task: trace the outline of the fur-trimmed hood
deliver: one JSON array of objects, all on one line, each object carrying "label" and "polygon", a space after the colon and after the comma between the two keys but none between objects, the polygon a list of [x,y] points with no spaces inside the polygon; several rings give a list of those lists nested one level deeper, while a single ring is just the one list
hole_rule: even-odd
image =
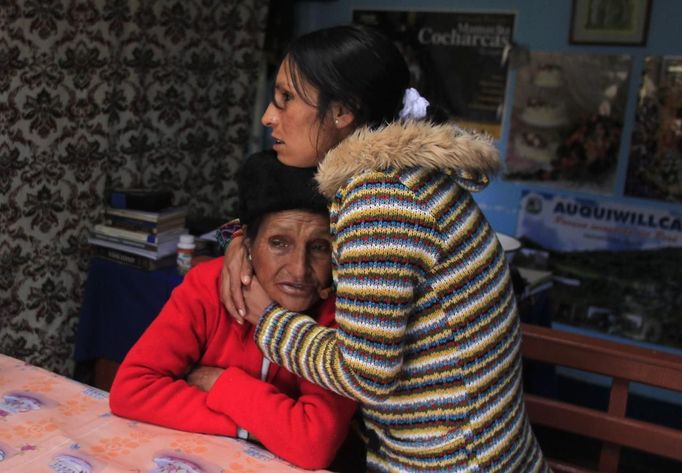
[{"label": "fur-trimmed hood", "polygon": [[496,173],[500,168],[499,154],[490,137],[465,131],[453,124],[436,125],[426,122],[407,121],[392,123],[382,128],[374,130],[363,128],[357,130],[329,151],[321,163],[316,177],[321,192],[328,198],[332,198],[339,188],[345,184],[349,178],[363,172],[390,168],[405,169],[417,166],[427,169],[439,170],[452,174],[462,186],[470,190],[479,190],[488,183],[488,177]]}]

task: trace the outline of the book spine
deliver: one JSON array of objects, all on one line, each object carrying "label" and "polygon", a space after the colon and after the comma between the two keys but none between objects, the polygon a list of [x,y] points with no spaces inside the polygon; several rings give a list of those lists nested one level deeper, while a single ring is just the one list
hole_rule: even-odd
[{"label": "book spine", "polygon": [[170,241],[178,241],[181,234],[187,233],[187,229],[183,227],[178,227],[153,234],[147,235],[147,242],[159,245],[166,243]]},{"label": "book spine", "polygon": [[158,232],[156,223],[137,220],[125,217],[106,215],[104,221],[106,225],[125,229],[133,231],[148,231],[151,233]]},{"label": "book spine", "polygon": [[130,241],[143,242],[150,242],[150,236],[154,240],[154,235],[148,232],[139,232],[101,224],[96,224],[94,227],[94,232],[100,234],[123,239]]},{"label": "book spine", "polygon": [[97,246],[101,246],[139,255],[151,259],[156,260],[175,254],[177,246],[177,240],[171,240],[158,245],[151,245],[153,248],[144,248],[133,245],[128,242],[123,243],[115,241],[111,241],[111,239],[102,239],[93,235],[88,238],[88,243]]},{"label": "book spine", "polygon": [[153,223],[157,222],[159,218],[159,213],[137,211],[126,209],[122,209],[107,207],[105,211],[107,215],[114,215],[123,217],[132,218]]},{"label": "book spine", "polygon": [[149,270],[158,269],[159,265],[157,261],[153,260],[137,255],[120,251],[115,249],[98,246],[92,246],[94,256],[101,257],[120,263],[136,267],[140,269]]},{"label": "book spine", "polygon": [[105,211],[107,215],[114,215],[131,218],[154,223],[159,223],[175,219],[180,217],[185,218],[187,214],[187,210],[186,207],[179,207],[160,212],[149,212],[126,209],[122,209],[107,207]]},{"label": "book spine", "polygon": [[113,215],[105,215],[105,222],[106,225],[128,230],[155,234],[161,233],[175,229],[184,229],[185,221],[184,216],[175,220],[171,220],[158,224],[154,222],[139,220],[132,218]]},{"label": "book spine", "polygon": [[92,245],[99,246],[117,250],[127,253],[135,254],[153,260],[159,259],[160,256],[157,249],[152,250],[133,246],[133,245],[110,241],[94,237],[90,237],[87,242]]},{"label": "book spine", "polygon": [[123,245],[131,246],[137,248],[143,249],[151,251],[157,251],[158,245],[154,243],[149,243],[140,241],[125,239],[127,238],[113,236],[95,231],[92,234],[92,236],[98,239],[107,241]]}]

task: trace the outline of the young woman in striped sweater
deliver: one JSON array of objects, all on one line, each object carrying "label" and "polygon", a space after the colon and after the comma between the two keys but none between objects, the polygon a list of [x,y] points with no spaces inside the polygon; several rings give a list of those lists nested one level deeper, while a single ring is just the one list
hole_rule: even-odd
[{"label": "young woman in striped sweater", "polygon": [[367,446],[367,468],[371,471],[533,472],[548,470],[525,414],[522,392],[519,320],[506,259],[493,231],[469,193],[483,188],[500,164],[497,150],[488,138],[464,131],[451,123],[436,124],[425,116],[426,102],[412,89],[407,92],[409,71],[397,48],[382,34],[357,26],[341,26],[313,32],[294,40],[278,72],[273,100],[261,119],[264,125],[271,128],[275,151],[282,162],[299,167],[318,166],[317,179],[322,193],[330,198],[337,328],[324,328],[308,317],[285,309],[268,297],[244,260],[241,239],[236,237],[228,249],[222,282],[223,300],[232,315],[239,313],[256,326],[255,339],[267,358],[307,379],[362,403],[362,434]]}]

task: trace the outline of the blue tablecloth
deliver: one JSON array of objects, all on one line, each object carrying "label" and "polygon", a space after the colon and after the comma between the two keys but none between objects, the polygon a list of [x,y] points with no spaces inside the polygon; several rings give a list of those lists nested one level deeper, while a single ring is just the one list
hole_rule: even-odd
[{"label": "blue tablecloth", "polygon": [[75,344],[75,361],[80,362],[101,358],[121,362],[128,351],[151,322],[155,318],[175,287],[182,281],[182,277],[174,266],[153,271],[146,271],[115,262],[94,257],[90,263]]}]

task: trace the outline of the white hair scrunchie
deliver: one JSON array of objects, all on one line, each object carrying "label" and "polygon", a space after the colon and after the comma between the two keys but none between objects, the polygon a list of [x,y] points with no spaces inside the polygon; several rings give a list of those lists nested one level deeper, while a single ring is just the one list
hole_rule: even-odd
[{"label": "white hair scrunchie", "polygon": [[419,94],[417,90],[413,88],[409,88],[405,90],[403,101],[403,107],[399,113],[399,119],[404,120],[412,119],[415,120],[420,120],[426,117],[427,107],[429,106],[429,102]]}]

